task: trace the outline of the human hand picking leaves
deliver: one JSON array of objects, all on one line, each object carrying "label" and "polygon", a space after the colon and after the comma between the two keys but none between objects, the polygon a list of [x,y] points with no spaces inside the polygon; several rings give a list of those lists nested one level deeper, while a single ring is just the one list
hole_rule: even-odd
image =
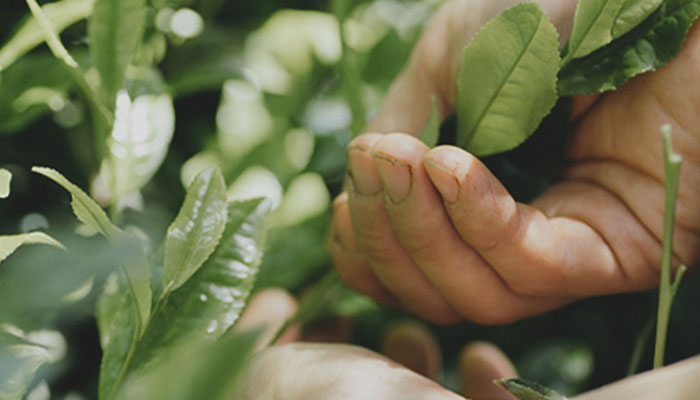
[{"label": "human hand picking leaves", "polygon": [[[700,194],[700,78],[696,72],[700,57],[700,27],[692,28],[679,55],[665,67],[634,78],[615,91],[599,96],[573,97],[575,126],[566,154],[567,162],[559,180],[529,205],[516,203],[506,190],[479,160],[462,149],[444,145],[431,150],[416,138],[428,119],[432,94],[438,99],[442,117],[455,111],[457,99],[456,79],[463,47],[482,25],[517,0],[481,1],[451,0],[443,5],[420,40],[406,68],[389,91],[384,107],[365,133],[348,144],[348,189],[334,201],[334,219],[329,244],[339,273],[349,286],[382,302],[398,305],[434,323],[451,323],[466,319],[485,324],[505,323],[549,310],[583,297],[650,289],[658,284],[664,208],[664,173],[659,126],[670,123],[674,132],[674,148],[685,160],[681,175],[675,227],[674,264],[697,262],[700,245],[700,209],[695,201]],[[540,0],[539,4],[559,31],[562,41],[569,36],[576,0]]]}]

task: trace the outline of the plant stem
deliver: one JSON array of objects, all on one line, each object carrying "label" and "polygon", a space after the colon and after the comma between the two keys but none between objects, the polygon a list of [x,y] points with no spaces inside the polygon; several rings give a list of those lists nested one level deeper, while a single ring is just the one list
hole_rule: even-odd
[{"label": "plant stem", "polygon": [[633,375],[639,371],[639,366],[649,340],[653,331],[654,323],[653,315],[650,315],[649,320],[644,325],[641,332],[637,335],[628,367],[626,376],[630,376]]},{"label": "plant stem", "polygon": [[654,359],[654,368],[663,367],[667,329],[672,301],[681,278],[685,270],[683,265],[677,271],[675,282],[671,283],[671,263],[674,233],[676,201],[677,197],[681,164],[682,160],[681,156],[673,152],[671,142],[671,129],[670,125],[663,125],[662,130],[666,177],[665,194],[665,211],[663,229],[661,272],[655,348]]},{"label": "plant stem", "polygon": [[51,23],[42,11],[36,0],[25,0],[33,16],[37,21],[43,32],[46,43],[54,55],[70,67],[74,68],[78,68],[78,63],[75,61],[61,42]]}]

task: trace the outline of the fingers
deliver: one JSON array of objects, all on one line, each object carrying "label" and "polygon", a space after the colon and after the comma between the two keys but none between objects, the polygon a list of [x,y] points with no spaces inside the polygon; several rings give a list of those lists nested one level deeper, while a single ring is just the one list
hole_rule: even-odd
[{"label": "fingers", "polygon": [[517,374],[514,367],[506,355],[494,345],[484,342],[474,342],[464,348],[460,354],[458,362],[458,370],[462,394],[469,398],[499,400],[514,400],[517,399],[499,386],[495,385],[493,380],[516,377]]},{"label": "fingers", "polygon": [[[458,232],[453,226],[454,220],[446,213],[443,200],[433,186],[423,161],[429,149],[415,138],[400,134],[389,134],[376,142],[372,150],[375,164],[387,195],[385,206],[390,223],[401,246],[444,299],[462,315],[474,321],[485,324],[504,323],[550,309],[561,304],[561,299],[535,299],[513,293],[500,277]],[[497,218],[498,209],[485,216],[478,229],[482,229],[489,219]]]},{"label": "fingers", "polygon": [[435,337],[432,334],[425,326],[413,321],[404,321],[393,324],[387,331],[381,346],[381,353],[387,357],[408,368],[432,380],[436,380],[441,372],[442,362],[442,357],[440,349]]},{"label": "fingers", "polygon": [[[441,194],[450,218],[462,239],[481,255],[515,293],[533,296],[565,296],[580,297],[618,291],[626,286],[626,279],[611,249],[601,236],[586,223],[573,218],[558,217],[550,219],[538,209],[515,202],[506,190],[481,162],[463,150],[448,145],[433,150],[425,156],[425,165],[432,182]],[[563,197],[559,203],[568,200]]]},{"label": "fingers", "polygon": [[420,399],[439,400],[455,400],[463,398],[446,390],[434,382],[391,361],[375,353],[359,347],[344,345],[300,344],[290,344],[282,346],[275,346],[264,351],[254,358],[240,386],[242,392],[236,398],[247,400],[271,399],[288,400],[341,400],[352,399],[375,400],[416,400]]},{"label": "fingers", "polygon": [[[235,325],[234,332],[241,332],[258,329],[262,329],[255,346],[255,351],[258,351],[268,346],[278,331],[284,324],[287,320],[293,316],[297,309],[297,302],[292,296],[283,290],[279,289],[265,289],[253,296],[250,300],[244,312]],[[292,325],[281,335],[277,342],[278,344],[286,343],[298,340],[300,336],[300,327],[297,325]]]},{"label": "fingers", "polygon": [[[350,144],[348,150],[348,164],[350,180],[348,202],[351,221],[359,251],[365,258],[374,274],[385,288],[395,296],[405,308],[431,321],[438,323],[449,323],[462,319],[446,301],[416,265],[400,243],[391,224],[385,205],[385,196],[383,186],[375,165],[372,149],[383,135],[367,134],[354,139]],[[407,190],[408,182],[399,178],[395,183],[398,191]]]}]

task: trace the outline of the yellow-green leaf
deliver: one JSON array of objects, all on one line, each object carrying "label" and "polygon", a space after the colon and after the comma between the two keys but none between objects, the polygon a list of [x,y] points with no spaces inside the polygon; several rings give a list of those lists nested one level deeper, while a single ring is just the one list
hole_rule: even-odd
[{"label": "yellow-green leaf", "polygon": [[419,137],[420,140],[429,147],[433,147],[437,144],[439,139],[440,121],[440,114],[437,99],[433,96],[431,99],[431,112],[428,120],[424,128]]},{"label": "yellow-green leaf", "polygon": [[12,175],[10,171],[6,169],[0,168],[0,198],[7,198],[10,193],[10,186]]},{"label": "yellow-green leaf", "polygon": [[30,233],[20,234],[14,235],[0,236],[0,263],[4,260],[22,245],[33,244],[45,244],[60,248],[65,250],[64,246],[59,242],[46,234],[41,232],[32,232]]},{"label": "yellow-green leaf", "polygon": [[571,35],[567,47],[567,52],[561,64],[567,64],[570,60],[583,57],[604,46],[613,40],[612,32],[617,19],[618,14],[625,0],[579,0],[576,10]]}]

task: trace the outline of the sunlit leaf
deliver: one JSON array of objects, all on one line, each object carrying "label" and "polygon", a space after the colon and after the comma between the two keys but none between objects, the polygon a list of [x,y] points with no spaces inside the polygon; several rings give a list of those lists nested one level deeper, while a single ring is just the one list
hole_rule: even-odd
[{"label": "sunlit leaf", "polygon": [[46,234],[42,232],[33,232],[29,233],[5,236],[0,236],[0,263],[14,252],[18,248],[23,245],[32,244],[45,244],[60,248],[65,249],[61,243]]},{"label": "sunlit leaf", "polygon": [[619,12],[612,30],[612,34],[614,38],[620,37],[628,32],[638,25],[654,12],[662,4],[664,0],[626,0]]},{"label": "sunlit leaf", "polygon": [[579,0],[577,4],[571,35],[567,45],[567,52],[561,64],[567,64],[570,60],[583,57],[613,41],[612,31],[616,22],[617,16],[625,0]]},{"label": "sunlit leaf", "polygon": [[521,3],[506,11],[484,26],[465,48],[458,80],[458,123],[457,144],[480,156],[488,155],[512,149],[521,143],[534,132],[544,116],[548,114],[556,101],[556,78],[559,62],[558,36],[553,25],[537,6],[531,3]]},{"label": "sunlit leaf", "polygon": [[0,200],[8,197],[10,193],[10,184],[12,177],[12,173],[8,170],[0,167]]},{"label": "sunlit leaf", "polygon": [[678,54],[690,28],[700,13],[700,0],[666,0],[658,9],[641,24],[619,39],[583,58],[574,60],[560,71],[558,85],[558,91],[561,96],[568,95],[597,93],[613,90],[635,76],[664,66]]},{"label": "sunlit leaf", "polygon": [[428,120],[423,130],[419,136],[420,140],[429,147],[434,147],[438,143],[440,132],[440,114],[437,99],[433,96],[431,99],[431,112]]},{"label": "sunlit leaf", "polygon": [[71,204],[76,217],[82,222],[98,231],[106,237],[114,239],[122,236],[123,232],[111,222],[102,208],[80,188],[69,181],[61,174],[53,169],[42,167],[33,167],[31,171],[45,176],[50,179],[59,184],[71,194]]},{"label": "sunlit leaf", "polygon": [[169,295],[167,301],[153,318],[141,343],[135,364],[147,361],[164,351],[170,351],[170,347],[179,340],[207,337],[213,339],[217,339],[230,329],[242,312],[252,288],[263,253],[264,227],[264,217],[269,207],[268,202],[258,199],[230,204],[228,211],[228,221],[219,246],[199,270],[180,288]]},{"label": "sunlit leaf", "polygon": [[209,168],[199,174],[188,190],[187,195],[177,217],[168,229],[165,245],[165,258],[163,270],[163,283],[166,292],[175,290],[181,286],[196,272],[215,249],[225,228],[227,216],[226,189],[221,171],[217,168]]},{"label": "sunlit leaf", "polygon": [[[44,41],[44,36],[35,18],[30,15],[27,19],[11,38],[0,50],[0,70],[4,70],[20,57]],[[89,16],[92,12],[95,0],[61,0],[44,5],[42,8],[43,13],[51,23],[55,31],[60,32],[74,23]]]},{"label": "sunlit leaf", "polygon": [[142,35],[145,6],[145,0],[96,0],[94,11],[88,22],[88,32],[90,40],[90,49],[93,62],[98,71],[101,78],[101,87],[107,104],[111,106],[116,96],[117,91],[122,88],[126,69]]},{"label": "sunlit leaf", "polygon": [[514,378],[512,379],[508,379],[496,380],[495,383],[503,387],[520,400],[566,400],[566,398],[555,391],[537,383],[518,378]]}]

